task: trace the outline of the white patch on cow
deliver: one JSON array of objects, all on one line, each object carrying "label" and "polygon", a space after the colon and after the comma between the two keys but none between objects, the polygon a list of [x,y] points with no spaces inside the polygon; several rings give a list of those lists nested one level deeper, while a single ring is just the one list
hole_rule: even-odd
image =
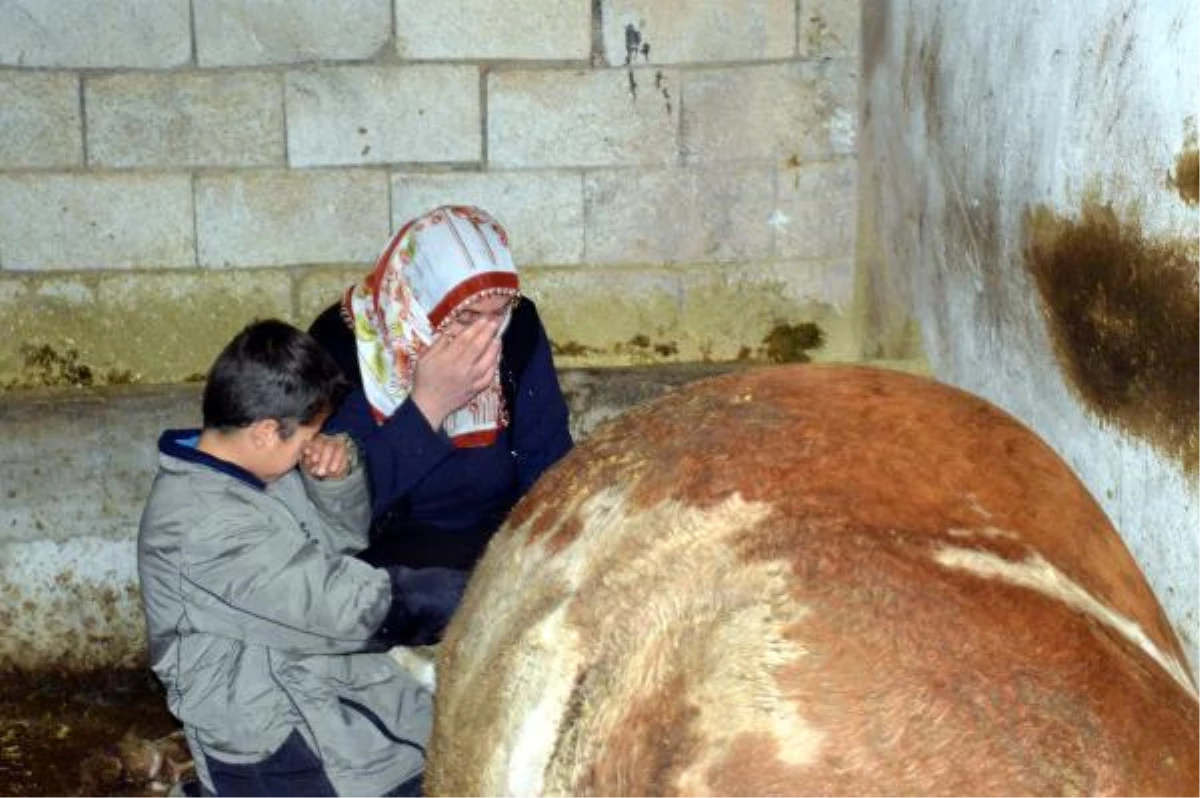
[{"label": "white patch on cow", "polygon": [[534,796],[542,794],[545,770],[551,750],[546,741],[553,739],[557,725],[559,707],[550,705],[548,701],[543,700],[533,707],[517,731],[507,768],[507,795],[518,796]]},{"label": "white patch on cow", "polygon": [[[767,734],[778,742],[778,758],[796,765],[814,762],[825,737],[779,680],[782,671],[809,653],[792,637],[807,611],[790,596],[791,565],[782,561],[744,559],[739,547],[747,532],[773,515],[773,506],[734,495],[700,508],[669,499],[653,506],[629,507],[627,486],[618,483],[571,506],[533,543],[529,538],[535,519],[496,538],[472,578],[472,594],[487,595],[487,612],[469,612],[459,619],[453,675],[440,686],[438,716],[462,709],[465,724],[474,701],[496,701],[503,711],[488,716],[487,726],[470,726],[471,743],[455,755],[473,758],[479,768],[466,793],[526,795],[570,793],[607,754],[604,746],[646,701],[681,702],[675,709],[698,710],[688,726],[705,753],[690,764],[672,790],[708,793],[707,777],[743,734]],[[568,524],[577,532],[567,543],[554,538]],[[688,688],[677,695],[667,687],[676,683]],[[575,714],[569,729],[562,727],[567,712]],[[588,682],[577,689],[585,668]]]},{"label": "white patch on cow", "polygon": [[947,532],[951,537],[962,538],[982,537],[992,539],[1001,538],[1013,540],[1020,540],[1020,536],[1014,532],[996,527],[988,526],[975,529],[955,528],[948,529]]},{"label": "white patch on cow", "polygon": [[1161,651],[1135,622],[1112,610],[1038,554],[1031,554],[1020,562],[1012,562],[990,552],[946,546],[942,546],[935,552],[935,561],[944,566],[969,571],[987,578],[997,578],[1059,600],[1077,611],[1085,613],[1116,631],[1143,651],[1161,666],[1192,695],[1197,694],[1187,670],[1176,658]]},{"label": "white patch on cow", "polygon": [[[560,723],[574,683],[575,669],[571,666],[569,653],[566,662],[550,653],[549,658],[563,665],[548,672],[540,672],[536,690],[526,691],[525,695],[533,695],[533,703],[519,720],[506,758],[502,750],[496,753],[506,761],[497,762],[507,777],[506,794],[514,796],[533,796],[543,794],[544,778]],[[530,629],[531,650],[553,650],[554,645],[561,646],[564,653],[573,649],[570,645],[571,636],[565,630],[565,608],[559,607]]]},{"label": "white patch on cow", "polygon": [[779,743],[774,756],[784,764],[795,767],[811,765],[815,761],[827,735],[801,714],[803,707],[781,689],[775,674],[811,653],[801,644],[784,638],[780,633],[784,627],[794,628],[810,611],[787,598],[788,572],[776,564],[766,563],[757,567],[759,587],[776,583],[763,594],[777,596],[775,601],[757,605],[751,604],[729,612],[723,631],[726,654],[694,696],[699,706],[701,719],[698,726],[706,731],[707,744],[686,774],[681,788],[684,793],[712,792],[705,784],[707,774],[719,766],[730,744],[743,734],[766,735]]},{"label": "white patch on cow", "polygon": [[[640,696],[653,693],[685,662],[707,674],[690,680],[691,691],[677,698],[700,711],[690,731],[702,736],[701,754],[682,774],[675,788],[684,793],[711,793],[706,780],[733,743],[743,734],[767,734],[779,742],[777,758],[790,765],[807,765],[816,760],[826,734],[800,713],[804,709],[783,692],[777,679],[778,671],[808,654],[801,644],[784,638],[784,629],[793,629],[809,611],[790,597],[791,565],[780,561],[745,561],[733,541],[774,514],[770,504],[747,501],[736,492],[717,504],[699,508],[673,500],[630,513],[618,491],[606,491],[584,504],[585,538],[576,541],[595,579],[597,571],[615,595],[627,592],[641,597],[640,620],[631,640],[611,640],[626,652],[620,681],[613,685],[621,697],[609,701],[613,715],[598,722],[600,728],[612,727]],[[606,565],[606,549],[618,532],[642,542],[636,558]]]},{"label": "white patch on cow", "polygon": [[990,519],[994,515],[980,504],[977,497],[974,493],[967,493],[967,499],[968,505],[971,510],[985,519]]}]

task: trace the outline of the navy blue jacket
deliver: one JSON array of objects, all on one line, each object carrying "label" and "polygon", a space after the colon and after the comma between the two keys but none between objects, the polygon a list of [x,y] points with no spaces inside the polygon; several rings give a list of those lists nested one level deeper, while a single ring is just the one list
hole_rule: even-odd
[{"label": "navy blue jacket", "polygon": [[363,393],[353,336],[336,305],[323,312],[309,330],[330,352],[356,387],[326,424],[328,433],[347,432],[357,441],[367,463],[374,517],[370,546],[363,558],[376,565],[401,565],[414,568],[433,566],[470,569],[508,513],[544,471],[570,450],[573,444],[568,425],[568,409],[560,389],[547,337],[532,301],[523,297],[514,309],[511,320],[502,337],[501,380],[511,421],[491,447],[456,449],[443,432],[433,430],[411,399],[406,400],[384,424],[376,425]]}]

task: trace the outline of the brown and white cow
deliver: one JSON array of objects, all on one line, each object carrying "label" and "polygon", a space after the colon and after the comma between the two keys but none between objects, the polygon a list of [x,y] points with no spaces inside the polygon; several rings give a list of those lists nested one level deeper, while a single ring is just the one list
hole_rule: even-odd
[{"label": "brown and white cow", "polygon": [[759,369],[695,383],[599,428],[533,489],[489,547],[441,649],[435,726],[425,787],[433,794],[859,794],[1197,794],[1198,712],[1195,690],[1181,650],[1146,581],[1093,498],[1051,449],[1010,416],[976,397],[923,378],[864,367],[810,365]]}]

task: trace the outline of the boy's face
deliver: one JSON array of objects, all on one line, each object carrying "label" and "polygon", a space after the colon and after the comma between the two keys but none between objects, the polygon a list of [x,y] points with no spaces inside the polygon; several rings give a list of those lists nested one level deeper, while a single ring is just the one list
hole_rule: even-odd
[{"label": "boy's face", "polygon": [[254,425],[255,445],[254,465],[249,469],[260,479],[268,483],[276,481],[297,466],[304,448],[320,431],[325,418],[319,418],[310,424],[298,426],[290,437],[282,438],[282,428],[278,422],[272,419],[258,422]]}]

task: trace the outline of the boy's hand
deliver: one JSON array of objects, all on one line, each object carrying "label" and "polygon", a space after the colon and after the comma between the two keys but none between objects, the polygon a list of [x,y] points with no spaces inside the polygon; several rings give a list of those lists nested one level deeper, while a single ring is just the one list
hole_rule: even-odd
[{"label": "boy's hand", "polygon": [[304,472],[317,479],[341,479],[349,473],[351,461],[348,438],[341,436],[330,436],[318,433],[305,447],[301,456],[300,465]]}]

